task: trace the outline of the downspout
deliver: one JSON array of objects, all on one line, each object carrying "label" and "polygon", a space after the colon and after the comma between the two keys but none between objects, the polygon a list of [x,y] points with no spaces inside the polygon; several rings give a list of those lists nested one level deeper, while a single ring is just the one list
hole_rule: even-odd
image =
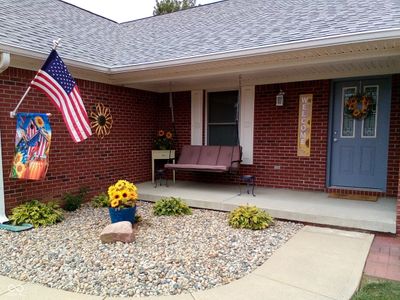
[{"label": "downspout", "polygon": [[[3,174],[2,153],[1,132],[0,130],[0,224],[4,223],[9,221],[5,213],[5,206],[4,187]],[[0,73],[1,73],[6,70],[9,66],[10,62],[10,54],[8,53],[1,53],[0,56]]]},{"label": "downspout", "polygon": [[1,73],[6,70],[9,66],[10,62],[10,54],[8,53],[0,53],[0,73]]}]

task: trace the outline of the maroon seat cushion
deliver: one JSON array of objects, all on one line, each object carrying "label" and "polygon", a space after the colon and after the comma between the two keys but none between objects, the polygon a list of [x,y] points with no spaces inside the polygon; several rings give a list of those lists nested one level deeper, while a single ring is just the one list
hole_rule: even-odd
[{"label": "maroon seat cushion", "polygon": [[177,163],[175,164],[165,164],[165,168],[169,169],[180,170],[198,171],[221,172],[226,172],[230,170],[239,168],[240,162],[231,163],[234,161],[239,161],[241,158],[241,151],[240,146],[183,146],[181,154]]},{"label": "maroon seat cushion", "polygon": [[177,163],[180,164],[197,164],[199,159],[201,148],[203,146],[199,146],[185,145],[184,147],[183,145],[182,151],[180,155],[179,159]]},{"label": "maroon seat cushion", "polygon": [[216,165],[217,163],[218,155],[219,157],[220,146],[202,146],[198,162],[196,163],[199,165],[207,165],[211,166],[212,165]]}]

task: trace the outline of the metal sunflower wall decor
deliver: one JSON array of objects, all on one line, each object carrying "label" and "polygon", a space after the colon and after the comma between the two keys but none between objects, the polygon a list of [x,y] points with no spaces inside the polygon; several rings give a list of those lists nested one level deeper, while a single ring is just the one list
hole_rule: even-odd
[{"label": "metal sunflower wall decor", "polygon": [[97,104],[93,106],[90,115],[91,122],[90,125],[93,130],[99,138],[103,139],[106,136],[110,134],[110,131],[112,127],[113,120],[109,108],[104,106],[102,103],[97,103]]}]

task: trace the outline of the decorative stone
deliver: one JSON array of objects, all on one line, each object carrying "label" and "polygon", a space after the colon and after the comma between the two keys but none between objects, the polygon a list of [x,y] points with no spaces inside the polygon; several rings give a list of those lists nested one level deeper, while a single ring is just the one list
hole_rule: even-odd
[{"label": "decorative stone", "polygon": [[113,243],[119,241],[127,243],[131,243],[134,239],[133,229],[131,223],[127,221],[122,221],[124,222],[119,222],[108,225],[104,228],[100,235],[100,240],[104,243]]}]

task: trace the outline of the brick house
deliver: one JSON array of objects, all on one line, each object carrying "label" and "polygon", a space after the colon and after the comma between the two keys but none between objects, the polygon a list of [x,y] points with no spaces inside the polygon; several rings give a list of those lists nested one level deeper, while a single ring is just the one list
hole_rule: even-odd
[{"label": "brick house", "polygon": [[[60,197],[62,193],[88,186],[94,191],[103,190],[116,179],[123,178],[136,182],[148,181],[151,177],[150,152],[154,136],[158,129],[171,127],[168,93],[173,92],[179,148],[185,144],[200,144],[233,143],[235,126],[231,117],[238,113],[240,138],[243,149],[243,172],[257,175],[257,185],[268,187],[383,195],[397,198],[397,230],[400,230],[400,204],[399,183],[400,159],[400,6],[389,0],[380,1],[378,11],[374,1],[301,1],[227,0],[174,13],[119,24],[58,0],[14,1],[0,0],[0,123],[5,206],[7,210],[32,198],[49,199]],[[39,182],[9,180],[8,175],[13,153],[15,125],[9,115],[48,54],[52,39],[63,38],[59,53],[76,79],[87,109],[100,102],[111,109],[114,120],[111,134],[102,140],[93,137],[77,145],[71,140],[59,114],[42,93],[31,91],[19,111],[52,112],[53,136],[49,168],[46,180]],[[298,156],[299,95],[312,94],[312,117],[309,156]],[[372,103],[365,119],[350,117],[344,106],[350,96],[359,92],[370,95]],[[181,174],[181,179],[217,181],[230,184],[235,179],[228,175]],[[284,95],[283,106],[277,105],[277,96],[282,91]]]}]

